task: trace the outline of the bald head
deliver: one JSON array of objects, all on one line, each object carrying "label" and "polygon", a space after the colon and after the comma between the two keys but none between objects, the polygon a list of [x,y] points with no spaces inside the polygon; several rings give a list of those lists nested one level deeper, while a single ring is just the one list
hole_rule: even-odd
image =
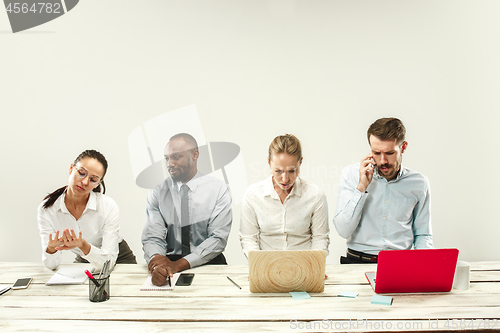
[{"label": "bald head", "polygon": [[167,164],[168,171],[174,181],[180,181],[185,183],[192,179],[197,174],[197,161],[199,154],[197,143],[195,139],[190,135],[186,133],[180,133],[172,137],[167,144],[164,151],[164,154]]},{"label": "bald head", "polygon": [[169,141],[175,140],[178,139],[183,139],[189,147],[192,147],[189,149],[198,148],[198,145],[196,139],[191,135],[187,133],[178,133],[170,138]]}]

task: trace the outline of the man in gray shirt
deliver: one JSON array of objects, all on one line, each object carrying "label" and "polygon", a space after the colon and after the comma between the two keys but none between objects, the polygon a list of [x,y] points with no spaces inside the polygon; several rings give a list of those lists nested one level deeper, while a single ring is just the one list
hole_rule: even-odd
[{"label": "man in gray shirt", "polygon": [[219,179],[198,173],[197,164],[199,153],[197,142],[190,134],[181,133],[171,137],[165,148],[164,153],[170,177],[158,185],[150,192],[147,202],[147,218],[142,237],[144,256],[148,264],[149,271],[152,275],[152,282],[156,285],[163,285],[168,277],[177,272],[205,264],[226,264],[226,260],[222,253],[226,246],[232,222],[231,201],[231,196],[227,185]]}]

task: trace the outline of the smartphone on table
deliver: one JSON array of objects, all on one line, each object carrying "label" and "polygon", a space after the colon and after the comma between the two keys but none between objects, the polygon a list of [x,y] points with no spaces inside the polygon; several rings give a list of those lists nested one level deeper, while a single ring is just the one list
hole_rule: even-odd
[{"label": "smartphone on table", "polygon": [[19,278],[12,287],[12,289],[25,289],[29,286],[32,281],[33,278],[29,277],[25,277],[23,278]]},{"label": "smartphone on table", "polygon": [[194,275],[193,273],[181,273],[176,283],[176,286],[187,286],[191,285]]}]

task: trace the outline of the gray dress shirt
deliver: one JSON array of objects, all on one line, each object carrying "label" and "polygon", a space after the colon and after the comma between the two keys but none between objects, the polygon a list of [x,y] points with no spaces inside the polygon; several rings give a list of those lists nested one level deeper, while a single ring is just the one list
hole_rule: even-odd
[{"label": "gray dress shirt", "polygon": [[[191,226],[191,253],[184,257],[189,263],[191,267],[195,267],[207,263],[225,250],[232,222],[231,196],[227,185],[220,180],[211,176],[204,175],[198,172],[193,179],[185,184],[189,187],[189,222]],[[181,200],[180,186],[169,177],[153,189],[149,194],[147,201],[147,215],[142,237],[144,256],[148,263],[155,254],[166,255],[182,255],[181,224]]]}]

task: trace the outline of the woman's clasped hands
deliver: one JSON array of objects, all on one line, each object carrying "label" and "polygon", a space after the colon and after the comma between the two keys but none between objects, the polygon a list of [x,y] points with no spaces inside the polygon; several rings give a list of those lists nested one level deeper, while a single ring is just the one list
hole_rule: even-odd
[{"label": "woman's clasped hands", "polygon": [[78,237],[73,229],[65,229],[59,238],[59,232],[57,230],[53,239],[52,234],[49,234],[48,250],[52,252],[63,250],[70,250],[74,248],[83,248],[86,243],[82,236],[81,230],[78,235]]}]

